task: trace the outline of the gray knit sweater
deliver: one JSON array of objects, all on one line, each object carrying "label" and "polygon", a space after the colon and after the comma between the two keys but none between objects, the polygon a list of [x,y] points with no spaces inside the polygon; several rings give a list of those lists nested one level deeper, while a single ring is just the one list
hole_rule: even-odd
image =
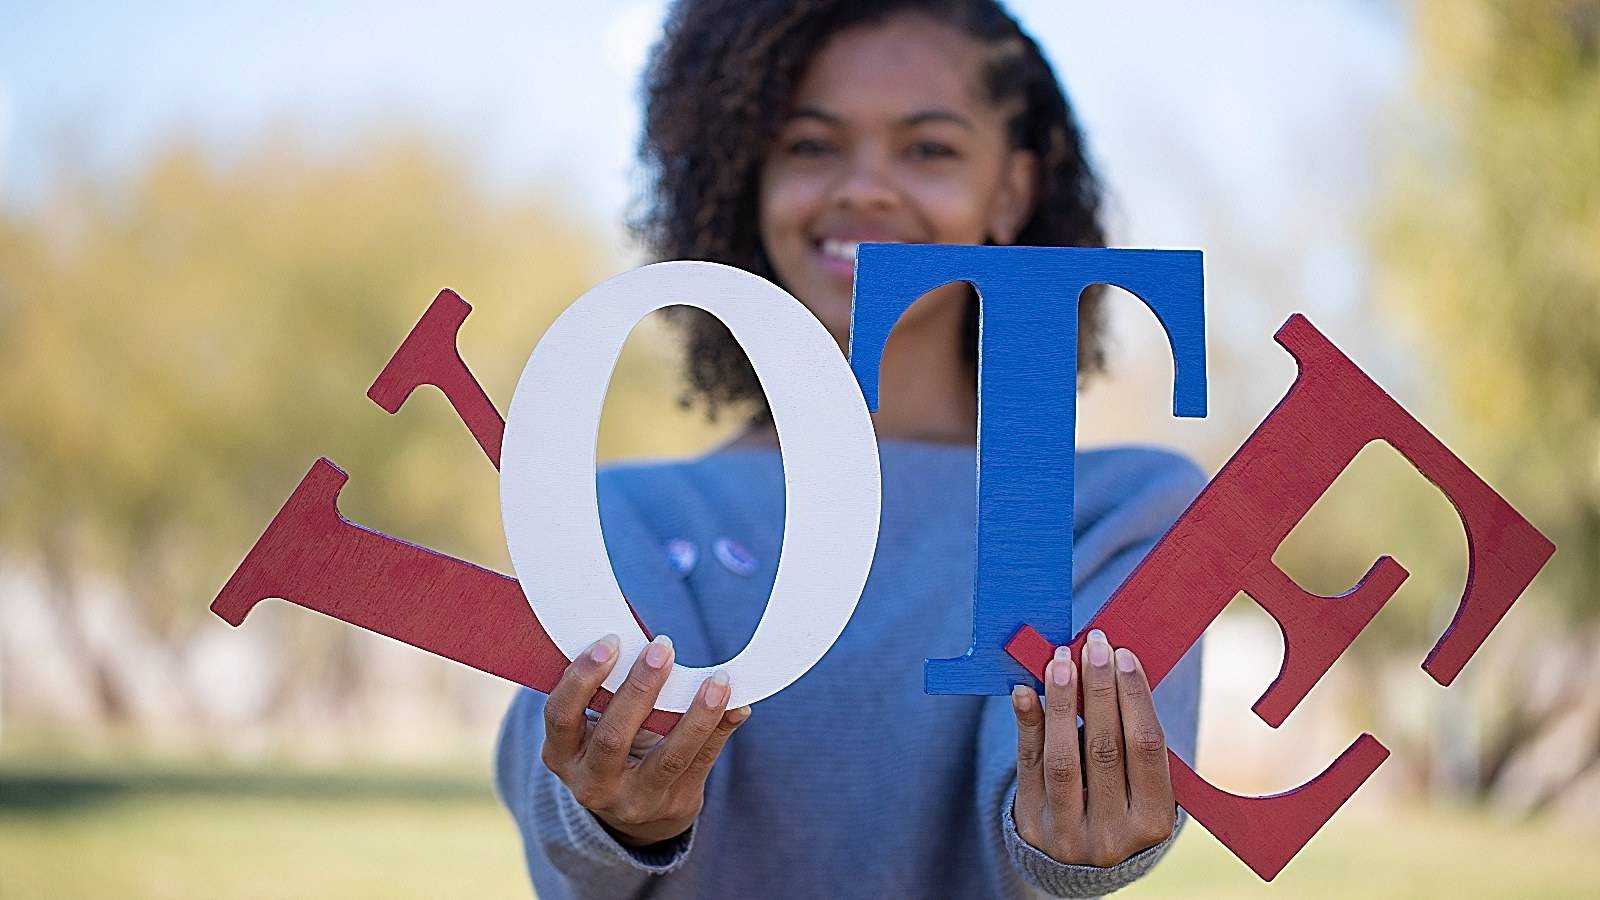
[{"label": "gray knit sweater", "polygon": [[[1015,784],[1015,725],[1008,697],[932,696],[922,693],[922,659],[960,656],[970,643],[976,512],[974,449],[885,440],[880,446],[883,500],[878,552],[860,604],[840,639],[818,665],[788,689],[758,704],[749,723],[733,736],[708,781],[704,811],[688,834],[653,853],[631,850],[617,843],[539,760],[544,695],[522,689],[504,719],[497,755],[496,788],[521,830],[529,873],[540,900],[575,898],[981,897],[1094,896],[1118,889],[1146,873],[1169,848],[1172,838],[1110,869],[1060,864],[1021,840],[1010,815]],[[683,665],[708,665],[733,657],[753,632],[774,577],[783,528],[783,470],[776,450],[722,451],[689,463],[613,466],[599,476],[600,507],[608,551],[622,590],[654,632],[671,635]],[[1076,473],[1073,622],[1081,628],[1204,484],[1202,473],[1180,457],[1158,450],[1123,448],[1080,453]],[[1170,747],[1193,763],[1201,660],[1197,645],[1154,692]],[[699,550],[675,558],[663,548],[676,538]]]}]

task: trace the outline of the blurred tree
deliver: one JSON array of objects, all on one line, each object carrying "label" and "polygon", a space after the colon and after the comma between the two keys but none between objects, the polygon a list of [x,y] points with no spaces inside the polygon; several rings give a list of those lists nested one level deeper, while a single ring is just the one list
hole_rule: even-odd
[{"label": "blurred tree", "polygon": [[[1449,414],[1440,436],[1559,545],[1559,550],[1495,645],[1469,687],[1482,720],[1457,736],[1477,743],[1477,773],[1464,781],[1514,809],[1532,810],[1556,803],[1576,785],[1589,784],[1585,806],[1600,798],[1600,704],[1594,696],[1591,660],[1600,649],[1600,348],[1600,0],[1417,0],[1414,19],[1418,52],[1417,105],[1392,168],[1391,193],[1377,220],[1378,306],[1393,311],[1410,327],[1424,372],[1433,374],[1433,402]],[[1430,518],[1415,540],[1459,544],[1460,527],[1451,516]],[[1461,587],[1432,578],[1422,584],[1432,597],[1454,595]],[[1436,762],[1461,749],[1437,742]]]},{"label": "blurred tree", "polygon": [[1422,0],[1415,15],[1420,53],[1419,92],[1425,114],[1396,168],[1395,189],[1379,226],[1382,306],[1403,311],[1438,378],[1437,389],[1456,415],[1461,454],[1561,547],[1541,580],[1544,592],[1574,616],[1588,620],[1600,615],[1600,0],[1495,0],[1474,4]]},{"label": "blurred tree", "polygon": [[[1600,804],[1600,699],[1593,692],[1600,633],[1600,0],[1415,0],[1412,19],[1417,64],[1412,102],[1401,109],[1372,230],[1375,265],[1371,303],[1361,313],[1395,319],[1415,371],[1390,385],[1419,419],[1559,545],[1558,553],[1450,691],[1431,691],[1416,666],[1449,624],[1469,572],[1461,520],[1442,495],[1386,444],[1367,447],[1285,542],[1277,558],[1306,588],[1329,595],[1347,590],[1379,554],[1389,553],[1412,575],[1357,642],[1349,662],[1335,669],[1360,685],[1357,717],[1383,736],[1416,784],[1487,797],[1499,805],[1521,811]],[[1383,331],[1369,326],[1352,329],[1349,350],[1362,366],[1383,357]]]},{"label": "blurred tree", "polygon": [[[205,616],[212,596],[314,459],[325,454],[353,476],[342,498],[345,515],[370,526],[493,566],[505,567],[494,472],[437,392],[424,391],[394,419],[364,398],[366,388],[438,288],[452,286],[476,306],[462,333],[463,354],[503,409],[527,354],[552,318],[578,295],[615,269],[592,234],[535,197],[490,198],[457,161],[414,139],[389,135],[328,155],[311,155],[291,137],[278,137],[222,166],[194,147],[174,146],[134,177],[107,182],[68,177],[41,210],[0,218],[0,559],[42,570],[65,629],[95,677],[103,709],[110,718],[127,711],[125,690],[83,638],[79,605],[92,589],[125,595],[150,633],[173,649]],[[672,361],[657,334],[631,341],[613,381],[600,455],[685,452],[701,445],[706,433],[674,404]],[[294,677],[339,681],[345,626],[303,630]]]}]

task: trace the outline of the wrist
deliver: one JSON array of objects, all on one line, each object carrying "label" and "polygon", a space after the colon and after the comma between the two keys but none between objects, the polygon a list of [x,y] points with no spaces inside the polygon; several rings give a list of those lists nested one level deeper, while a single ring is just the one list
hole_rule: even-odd
[{"label": "wrist", "polygon": [[633,850],[646,851],[658,849],[656,845],[666,844],[681,838],[689,829],[693,822],[657,822],[629,825],[618,822],[603,814],[590,811],[609,835],[620,844]]}]

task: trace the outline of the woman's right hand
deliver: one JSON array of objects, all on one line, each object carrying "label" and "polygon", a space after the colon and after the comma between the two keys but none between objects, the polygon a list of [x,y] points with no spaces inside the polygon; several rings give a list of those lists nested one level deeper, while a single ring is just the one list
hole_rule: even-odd
[{"label": "woman's right hand", "polygon": [[544,709],[545,737],[540,758],[570,790],[579,803],[594,814],[624,845],[645,846],[673,838],[687,831],[703,807],[705,780],[730,735],[751,716],[749,706],[725,711],[730,688],[726,675],[720,672],[703,682],[692,704],[669,734],[660,739],[640,730],[672,668],[673,650],[670,640],[660,635],[641,653],[603,715],[593,722],[586,716],[586,707],[617,662],[619,640],[613,634],[591,645],[570,664],[548,698]]}]

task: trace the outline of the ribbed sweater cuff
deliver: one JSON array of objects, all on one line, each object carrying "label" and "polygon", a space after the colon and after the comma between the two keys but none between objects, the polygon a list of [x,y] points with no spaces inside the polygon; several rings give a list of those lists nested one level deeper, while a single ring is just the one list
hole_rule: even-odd
[{"label": "ribbed sweater cuff", "polygon": [[558,789],[558,811],[570,844],[586,854],[604,861],[621,863],[650,875],[664,875],[680,867],[687,859],[693,844],[694,826],[678,837],[642,848],[627,847],[616,840],[590,811],[579,804],[568,789],[563,786]]},{"label": "ribbed sweater cuff", "polygon": [[1162,842],[1144,850],[1113,866],[1101,867],[1061,863],[1025,841],[1018,832],[1013,814],[1015,791],[1014,785],[1003,800],[1002,829],[1008,853],[1029,884],[1056,897],[1075,898],[1091,898],[1111,893],[1128,885],[1146,874],[1166,854],[1182,827],[1187,814],[1179,807],[1172,832]]}]

